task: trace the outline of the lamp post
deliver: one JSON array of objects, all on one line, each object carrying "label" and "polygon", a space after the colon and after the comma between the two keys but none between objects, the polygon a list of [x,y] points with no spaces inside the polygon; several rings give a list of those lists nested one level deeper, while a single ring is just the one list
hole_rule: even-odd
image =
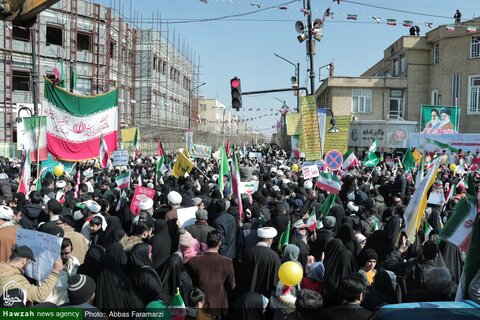
[{"label": "lamp post", "polygon": [[189,108],[189,113],[188,111],[189,116],[188,125],[188,129],[191,130],[191,127],[192,105],[191,101],[192,97],[192,93],[196,90],[202,86],[206,84],[206,82],[204,82],[200,84],[192,89],[189,90],[189,104],[188,102]]},{"label": "lamp post", "polygon": [[[281,59],[294,66],[295,70],[295,78],[294,80],[292,76],[292,85],[295,85],[295,81],[297,85],[298,88],[300,80],[299,77],[300,67],[300,63],[295,64],[287,59],[281,56],[276,53],[274,53],[275,56]],[[297,92],[297,112],[299,111],[300,101],[300,96],[298,90]]]}]

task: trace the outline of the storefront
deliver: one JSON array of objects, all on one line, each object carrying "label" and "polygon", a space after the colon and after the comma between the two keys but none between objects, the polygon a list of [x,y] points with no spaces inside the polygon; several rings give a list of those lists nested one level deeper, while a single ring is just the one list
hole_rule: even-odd
[{"label": "storefront", "polygon": [[349,136],[349,146],[357,155],[369,148],[375,139],[377,139],[379,147],[378,151],[392,153],[399,149],[407,149],[410,145],[410,133],[418,133],[418,123],[414,121],[390,120],[369,120],[355,121],[355,120],[350,123]]}]

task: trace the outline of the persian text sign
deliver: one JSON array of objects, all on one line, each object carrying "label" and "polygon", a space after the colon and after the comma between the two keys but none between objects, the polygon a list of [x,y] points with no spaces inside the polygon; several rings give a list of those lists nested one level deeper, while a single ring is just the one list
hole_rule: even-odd
[{"label": "persian text sign", "polygon": [[319,175],[319,170],[317,165],[310,165],[308,166],[303,166],[302,168],[302,172],[304,179],[308,179],[316,177],[320,176]]},{"label": "persian text sign", "polygon": [[115,150],[113,154],[113,165],[116,166],[128,166],[129,157],[128,150]]},{"label": "persian text sign", "polygon": [[146,187],[141,186],[137,186],[134,193],[130,207],[130,209],[135,216],[139,215],[140,213],[139,203],[143,201],[147,198],[151,198],[153,200],[156,191],[153,189]]},{"label": "persian text sign", "polygon": [[322,158],[321,153],[320,136],[318,124],[318,118],[317,109],[315,103],[315,96],[311,95],[306,97],[302,96],[300,108],[301,112],[301,120],[303,132],[304,145],[305,147],[306,160],[316,160]]},{"label": "persian text sign", "polygon": [[287,135],[297,135],[301,133],[301,114],[299,113],[289,113],[286,115],[287,131]]}]

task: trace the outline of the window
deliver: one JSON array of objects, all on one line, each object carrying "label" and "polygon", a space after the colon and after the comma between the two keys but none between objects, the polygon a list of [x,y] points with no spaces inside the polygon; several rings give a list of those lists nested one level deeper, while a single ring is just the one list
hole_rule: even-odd
[{"label": "window", "polygon": [[77,32],[77,50],[80,51],[91,51],[91,34],[87,33],[85,33]]},{"label": "window", "polygon": [[405,73],[406,69],[406,61],[405,54],[401,54],[400,57],[400,74],[401,74]]},{"label": "window", "polygon": [[473,58],[479,58],[480,56],[480,36],[474,36],[476,37],[472,37],[471,44],[470,53],[470,57]]},{"label": "window", "polygon": [[30,41],[30,29],[21,27],[19,26],[13,25],[12,33],[12,37],[16,40],[25,41]]},{"label": "window", "polygon": [[92,91],[92,79],[86,78],[78,78],[77,80],[76,87],[76,91],[83,93],[90,94]]},{"label": "window", "polygon": [[13,82],[12,90],[15,91],[15,90],[24,91],[30,91],[30,72],[28,71],[22,71],[14,70],[12,74]]},{"label": "window", "polygon": [[156,70],[157,68],[157,66],[158,58],[156,54],[154,54],[153,57],[153,70]]},{"label": "window", "polygon": [[392,116],[403,118],[404,116],[404,103],[403,90],[393,89],[390,92],[389,111],[389,115]]},{"label": "window", "polygon": [[435,44],[434,47],[433,55],[434,64],[439,64],[439,53],[440,55],[439,48],[439,44]]},{"label": "window", "polygon": [[57,45],[62,46],[63,42],[63,31],[61,27],[51,26],[47,25],[46,34],[46,44],[49,45]]},{"label": "window", "polygon": [[468,108],[467,113],[470,114],[480,114],[480,75],[472,75],[474,76],[469,76],[468,97]]},{"label": "window", "polygon": [[432,90],[431,95],[431,104],[434,105],[439,105],[439,94],[437,89],[433,89],[435,90]]},{"label": "window", "polygon": [[452,105],[454,106],[458,106],[460,102],[459,100],[460,98],[460,75],[458,74],[453,74],[452,77]]},{"label": "window", "polygon": [[372,112],[372,90],[370,89],[353,89],[352,92],[352,112],[355,113],[368,113]]},{"label": "window", "polygon": [[394,76],[398,76],[400,72],[400,63],[398,58],[394,58],[393,62],[394,66],[393,73]]},{"label": "window", "polygon": [[115,59],[116,47],[116,42],[114,40],[110,39],[110,57],[111,59]]}]

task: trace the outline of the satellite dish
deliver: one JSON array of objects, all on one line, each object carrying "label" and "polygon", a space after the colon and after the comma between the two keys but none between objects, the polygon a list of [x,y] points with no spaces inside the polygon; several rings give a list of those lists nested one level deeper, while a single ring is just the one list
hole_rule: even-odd
[{"label": "satellite dish", "polygon": [[305,30],[305,24],[301,21],[296,21],[295,26],[295,30],[300,34],[304,32]]}]

